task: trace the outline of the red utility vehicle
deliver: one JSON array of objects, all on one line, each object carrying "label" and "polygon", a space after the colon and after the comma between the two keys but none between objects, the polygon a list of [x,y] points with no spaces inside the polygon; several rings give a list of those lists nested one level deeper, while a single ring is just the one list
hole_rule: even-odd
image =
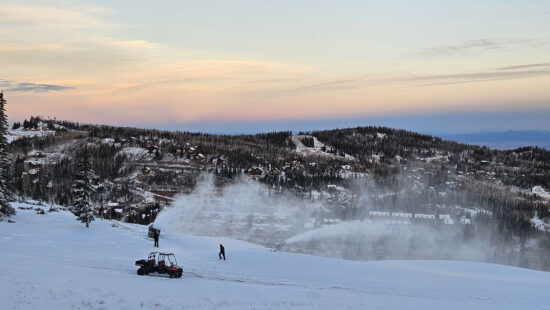
[{"label": "red utility vehicle", "polygon": [[181,278],[183,271],[182,267],[178,266],[174,253],[169,253],[151,252],[148,257],[148,259],[142,259],[135,262],[135,265],[140,267],[137,271],[137,275],[146,275],[151,273],[166,274],[170,276],[170,278]]}]

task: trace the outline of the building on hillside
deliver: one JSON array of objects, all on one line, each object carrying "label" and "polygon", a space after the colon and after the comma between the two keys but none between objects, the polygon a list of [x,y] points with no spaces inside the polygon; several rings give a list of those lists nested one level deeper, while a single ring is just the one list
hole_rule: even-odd
[{"label": "building on hillside", "polygon": [[417,219],[435,219],[435,215],[431,214],[422,214],[416,213],[418,214],[414,214],[414,218]]},{"label": "building on hillside", "polygon": [[413,216],[413,214],[411,213],[405,213],[393,212],[392,215],[392,217],[397,217],[408,218],[412,218]]},{"label": "building on hillside", "polygon": [[369,211],[369,215],[372,216],[379,216],[388,217],[390,216],[390,212],[378,211]]},{"label": "building on hillside", "polygon": [[263,172],[263,170],[262,169],[258,167],[255,167],[248,170],[248,175],[254,178],[258,178],[262,176]]}]

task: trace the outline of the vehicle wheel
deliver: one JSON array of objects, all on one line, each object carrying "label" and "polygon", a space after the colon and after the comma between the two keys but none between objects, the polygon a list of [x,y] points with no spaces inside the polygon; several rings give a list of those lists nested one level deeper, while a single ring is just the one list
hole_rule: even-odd
[{"label": "vehicle wheel", "polygon": [[178,274],[178,278],[181,278],[182,276],[182,271],[179,271]]},{"label": "vehicle wheel", "polygon": [[137,274],[140,275],[140,276],[145,274],[145,270],[143,268],[139,268],[137,271]]},{"label": "vehicle wheel", "polygon": [[175,278],[175,273],[174,272],[170,272],[169,275],[171,279],[174,278]]}]

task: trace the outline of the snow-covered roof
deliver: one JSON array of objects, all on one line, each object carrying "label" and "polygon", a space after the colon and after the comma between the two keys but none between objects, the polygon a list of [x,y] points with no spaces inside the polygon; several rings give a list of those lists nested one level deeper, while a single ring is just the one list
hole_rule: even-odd
[{"label": "snow-covered roof", "polygon": [[542,186],[534,186],[532,189],[532,193],[544,199],[550,200],[550,192],[546,191]]},{"label": "snow-covered roof", "polygon": [[393,212],[392,215],[394,217],[399,217],[412,218],[412,213],[405,213]]},{"label": "snow-covered roof", "polygon": [[431,214],[422,214],[416,213],[418,214],[414,214],[414,218],[433,219],[435,219],[435,215]]},{"label": "snow-covered roof", "polygon": [[380,211],[369,211],[369,215],[376,216],[390,216],[390,212]]}]

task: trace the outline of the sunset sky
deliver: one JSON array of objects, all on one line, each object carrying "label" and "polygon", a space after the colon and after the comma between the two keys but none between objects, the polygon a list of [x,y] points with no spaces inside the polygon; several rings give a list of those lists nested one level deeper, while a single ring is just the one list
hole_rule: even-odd
[{"label": "sunset sky", "polygon": [[10,121],[21,120],[34,114],[84,122],[221,132],[248,132],[281,129],[312,129],[377,124],[434,132],[463,132],[481,130],[550,129],[550,1],[470,1],[321,1],[317,0],[237,1],[20,1],[0,0],[0,89],[4,89]]}]

